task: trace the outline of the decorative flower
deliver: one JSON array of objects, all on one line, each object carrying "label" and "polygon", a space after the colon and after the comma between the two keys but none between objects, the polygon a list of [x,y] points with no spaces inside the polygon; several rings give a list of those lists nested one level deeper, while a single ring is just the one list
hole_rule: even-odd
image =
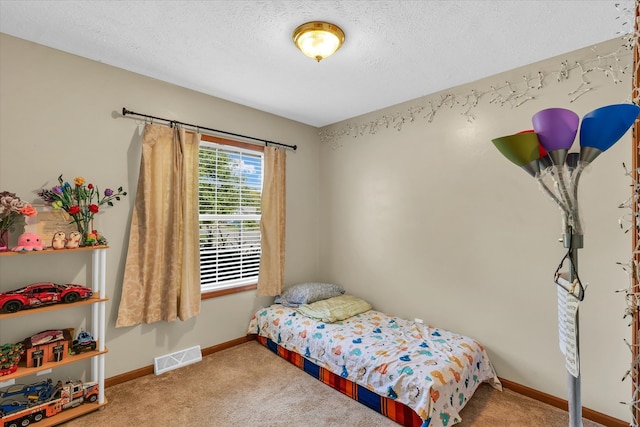
[{"label": "decorative flower", "polygon": [[55,186],[50,189],[42,189],[38,191],[39,197],[49,204],[55,209],[62,209],[70,215],[75,223],[78,229],[83,235],[83,244],[88,245],[92,245],[107,244],[106,239],[101,235],[92,229],[92,222],[94,215],[100,212],[100,207],[104,205],[110,206],[114,205],[113,200],[119,201],[121,197],[128,195],[120,186],[116,192],[108,188],[101,194],[97,186],[90,183],[86,185],[84,177],[75,177],[73,187],[70,183],[63,180],[62,175],[58,177],[59,185]]},{"label": "decorative flower", "polygon": [[21,357],[24,353],[24,348],[23,343],[10,344],[8,343],[0,346],[0,369],[8,369],[19,363]]},{"label": "decorative flower", "polygon": [[16,220],[22,216],[31,217],[37,215],[37,211],[33,206],[22,200],[14,193],[4,191],[0,193],[0,236],[12,228]]}]

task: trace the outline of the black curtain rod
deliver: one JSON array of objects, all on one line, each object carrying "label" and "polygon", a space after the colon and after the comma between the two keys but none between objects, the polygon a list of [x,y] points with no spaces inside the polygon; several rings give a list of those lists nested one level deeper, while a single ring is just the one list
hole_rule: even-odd
[{"label": "black curtain rod", "polygon": [[169,122],[170,125],[178,124],[192,127],[197,129],[201,129],[223,134],[261,142],[268,146],[269,144],[274,145],[282,146],[293,150],[297,150],[297,145],[290,145],[267,140],[220,130],[201,126],[178,121],[154,116],[145,114],[138,113],[128,110],[124,106],[122,109],[122,116],[132,115],[158,120]]}]

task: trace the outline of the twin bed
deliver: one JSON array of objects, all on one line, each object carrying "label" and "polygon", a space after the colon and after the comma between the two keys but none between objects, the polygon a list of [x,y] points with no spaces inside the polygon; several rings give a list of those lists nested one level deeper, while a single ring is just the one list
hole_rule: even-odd
[{"label": "twin bed", "polygon": [[[482,345],[474,339],[448,331],[386,314],[375,310],[364,300],[347,294],[337,285],[304,284],[302,294],[297,287],[277,298],[274,304],[255,313],[249,324],[248,333],[256,335],[259,342],[277,354],[323,382],[404,426],[450,426],[462,421],[459,413],[482,382],[487,382],[500,390],[501,385]],[[327,286],[332,286],[333,291],[327,292]]]}]

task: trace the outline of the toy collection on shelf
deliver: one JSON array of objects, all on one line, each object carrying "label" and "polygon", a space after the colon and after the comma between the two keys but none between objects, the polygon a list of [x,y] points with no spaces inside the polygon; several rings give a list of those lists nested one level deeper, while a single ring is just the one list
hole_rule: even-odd
[{"label": "toy collection on shelf", "polygon": [[[8,386],[0,390],[0,425],[12,427],[23,426],[60,414],[64,410],[76,407],[86,402],[99,405],[83,407],[82,411],[92,411],[106,403],[100,396],[103,383],[103,373],[98,382],[69,381],[65,384],[59,381],[54,387],[52,380],[24,385],[13,383],[15,378],[28,375],[95,355],[101,354],[96,341],[88,331],[81,330],[73,340],[74,328],[44,330],[28,337],[18,343],[7,343],[0,346],[0,384],[6,377]],[[41,307],[63,303],[70,304],[81,302],[94,296],[94,292],[91,288],[74,284],[57,284],[50,282],[40,282],[28,285],[18,289],[0,293],[0,314],[11,315],[22,310],[37,309]],[[28,243],[40,244],[38,239]],[[64,360],[72,356],[79,359]],[[73,412],[71,416],[77,416],[77,412]],[[80,355],[87,352],[87,356]],[[102,300],[95,298],[96,302]]]},{"label": "toy collection on shelf", "polygon": [[[46,330],[27,338],[20,343],[12,344],[5,344],[0,347],[0,377],[15,372],[21,359],[27,367],[39,367],[48,362],[60,362],[66,353],[77,354],[90,350],[96,350],[96,343],[90,333],[82,330],[74,341],[72,340],[73,328],[57,330]],[[93,297],[93,291],[89,288],[81,285],[71,284],[57,284],[50,282],[38,282],[18,289],[0,293],[0,312],[9,313],[14,313],[24,309],[38,308],[43,306],[61,303],[73,303]]]},{"label": "toy collection on shelf", "polygon": [[99,392],[99,384],[95,382],[69,381],[63,384],[61,380],[54,384],[50,378],[46,380],[29,384],[16,384],[0,390],[0,420],[6,426],[24,426],[58,414],[64,410],[78,406],[86,402],[94,403],[98,400]]},{"label": "toy collection on shelf", "polygon": [[96,351],[97,343],[89,332],[82,330],[78,333],[76,339],[72,339],[74,332],[73,328],[46,330],[26,338],[22,341],[14,344],[7,343],[0,346],[0,379],[4,376],[14,373],[21,365],[27,368],[39,368],[51,362],[61,362],[67,355],[77,355],[89,351]]}]

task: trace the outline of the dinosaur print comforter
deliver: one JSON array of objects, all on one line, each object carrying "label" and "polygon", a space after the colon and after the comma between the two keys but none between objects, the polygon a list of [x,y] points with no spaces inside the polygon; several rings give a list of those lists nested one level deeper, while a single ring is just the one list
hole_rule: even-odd
[{"label": "dinosaur print comforter", "polygon": [[484,380],[500,390],[501,385],[482,345],[476,340],[455,333],[370,310],[342,321],[331,323],[320,322],[301,315],[296,309],[275,304],[257,312],[250,321],[248,333],[266,337],[286,349],[300,354],[313,363],[370,390],[379,395],[398,401],[411,408],[424,421],[423,426],[450,426],[462,421],[459,412]]}]

